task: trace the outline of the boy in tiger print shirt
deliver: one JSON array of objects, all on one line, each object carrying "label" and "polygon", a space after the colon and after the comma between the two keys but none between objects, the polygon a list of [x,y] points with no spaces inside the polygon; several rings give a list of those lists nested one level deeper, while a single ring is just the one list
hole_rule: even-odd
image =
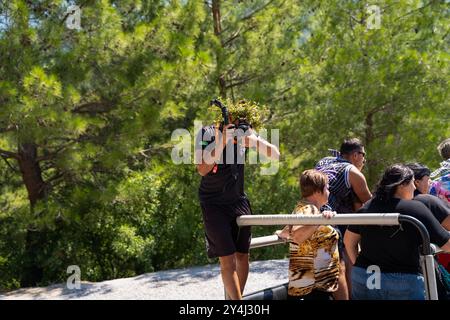
[{"label": "boy in tiger print shirt", "polygon": [[[294,226],[287,226],[278,234],[282,238],[287,238],[290,242],[290,246],[288,299],[300,300],[327,300],[331,299],[332,293],[338,289],[339,266],[339,261],[338,244],[339,234],[331,225],[307,225],[303,226],[298,225]],[[331,218],[335,213],[330,211],[320,212],[318,208],[322,207],[327,202],[329,193],[328,188],[328,180],[326,175],[314,169],[304,171],[300,178],[300,187],[303,198],[297,205],[292,214],[313,215],[322,215],[327,218]]]}]

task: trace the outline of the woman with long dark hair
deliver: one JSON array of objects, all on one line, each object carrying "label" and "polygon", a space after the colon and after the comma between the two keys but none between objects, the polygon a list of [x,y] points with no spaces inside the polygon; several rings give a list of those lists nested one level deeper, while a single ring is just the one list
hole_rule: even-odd
[{"label": "woman with long dark hair", "polygon": [[[344,242],[350,258],[354,265],[351,278],[352,282],[352,298],[358,300],[400,300],[404,299],[415,300],[421,300],[425,299],[424,277],[421,273],[419,258],[420,235],[414,227],[408,224],[396,226],[349,226],[344,238]],[[450,233],[443,228],[425,205],[420,202],[413,200],[415,187],[413,170],[401,164],[396,164],[387,168],[377,187],[374,198],[366,203],[358,212],[363,213],[398,213],[415,217],[423,223],[429,232],[431,241],[439,246],[445,251],[450,251]],[[358,254],[358,243],[360,243],[361,250]],[[381,274],[373,276],[374,271]],[[378,281],[372,281],[378,276]]]}]

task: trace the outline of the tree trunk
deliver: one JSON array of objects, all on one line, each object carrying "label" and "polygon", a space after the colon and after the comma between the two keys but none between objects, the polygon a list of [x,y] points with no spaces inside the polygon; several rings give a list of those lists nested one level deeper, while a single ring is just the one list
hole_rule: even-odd
[{"label": "tree trunk", "polygon": [[[45,182],[43,181],[41,169],[37,160],[37,148],[35,144],[31,143],[24,143],[19,146],[18,159],[19,167],[22,174],[23,181],[27,190],[32,213],[34,212],[34,208],[39,200],[44,200],[46,196]],[[25,250],[21,276],[21,286],[24,287],[36,286],[43,278],[43,269],[38,261],[39,253],[46,244],[46,234],[45,230],[38,230],[30,221],[26,236]]]},{"label": "tree trunk", "polygon": [[[373,120],[374,112],[370,111],[367,115],[365,119],[365,130],[364,145],[367,151],[369,145],[371,145],[374,139],[373,124]],[[370,168],[373,163],[373,159],[372,161],[369,155],[369,159],[367,161],[366,168],[367,172],[366,177],[368,180],[373,181],[377,178],[376,177],[371,175],[374,173],[374,170]],[[374,159],[374,157],[371,158]]]},{"label": "tree trunk", "polygon": [[366,116],[365,123],[365,137],[364,141],[366,147],[367,146],[372,143],[373,139],[374,139],[373,126],[373,115],[375,115],[371,112]]},{"label": "tree trunk", "polygon": [[[217,68],[219,76],[218,77],[218,81],[219,91],[222,98],[226,98],[226,81],[225,76],[222,71],[222,50],[225,48],[221,47],[216,53],[216,58]],[[212,10],[214,29],[214,34],[221,40],[221,31],[222,33],[221,27],[220,4],[220,0],[212,0]]]},{"label": "tree trunk", "polygon": [[221,32],[220,9],[220,0],[213,0],[212,3],[212,10],[214,26],[214,32],[216,36],[220,36]]},{"label": "tree trunk", "polygon": [[18,161],[23,180],[28,193],[28,197],[32,208],[38,201],[44,199],[46,194],[45,182],[43,181],[41,169],[37,160],[37,148],[35,144],[31,143],[24,143],[19,146],[19,159]]}]

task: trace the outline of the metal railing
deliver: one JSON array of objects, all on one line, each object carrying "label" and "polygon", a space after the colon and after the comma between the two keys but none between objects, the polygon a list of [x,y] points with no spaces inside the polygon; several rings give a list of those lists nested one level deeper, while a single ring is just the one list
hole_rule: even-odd
[{"label": "metal railing", "polygon": [[[435,263],[433,255],[440,249],[431,243],[428,231],[420,221],[413,217],[396,213],[390,213],[350,214],[340,213],[329,219],[323,217],[318,215],[314,216],[302,215],[253,215],[238,217],[236,220],[239,227],[245,226],[292,225],[399,225],[402,223],[408,223],[414,226],[418,231],[421,237],[422,243],[420,247],[420,261],[425,282],[426,296],[427,300],[437,300],[438,298],[435,271]],[[244,299],[253,300],[253,299],[286,296],[282,293],[287,290],[287,284],[283,284],[275,287],[266,289],[243,296]],[[287,241],[279,238],[277,235],[271,235],[252,239],[250,249],[286,243]]]}]

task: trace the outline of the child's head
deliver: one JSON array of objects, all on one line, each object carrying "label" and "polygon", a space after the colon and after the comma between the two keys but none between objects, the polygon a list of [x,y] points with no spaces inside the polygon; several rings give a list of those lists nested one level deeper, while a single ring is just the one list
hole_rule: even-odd
[{"label": "child's head", "polygon": [[310,169],[303,172],[300,177],[300,191],[303,198],[308,198],[315,197],[325,204],[327,203],[329,194],[328,185],[328,178],[326,174],[314,169]]}]

